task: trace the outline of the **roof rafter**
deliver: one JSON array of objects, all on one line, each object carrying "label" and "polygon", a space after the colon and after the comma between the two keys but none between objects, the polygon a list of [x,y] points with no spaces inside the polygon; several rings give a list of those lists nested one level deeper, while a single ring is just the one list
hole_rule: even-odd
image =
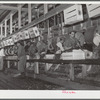
[{"label": "roof rafter", "polygon": [[[5,10],[16,10],[14,11],[18,10],[18,7],[16,7],[5,5],[0,5],[0,9]],[[28,11],[28,9],[27,8],[23,8],[20,10],[24,11]]]},{"label": "roof rafter", "polygon": [[[1,25],[3,23],[5,19],[9,19],[10,14],[14,14],[19,10],[11,10],[9,14],[7,14],[7,15],[0,23]],[[21,7],[25,6],[23,5],[25,4],[21,4]],[[25,9],[29,10],[26,8],[25,8]]]}]

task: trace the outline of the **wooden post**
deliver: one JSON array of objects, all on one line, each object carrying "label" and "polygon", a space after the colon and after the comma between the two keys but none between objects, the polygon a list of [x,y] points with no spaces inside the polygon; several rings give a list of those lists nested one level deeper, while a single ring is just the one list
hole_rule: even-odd
[{"label": "wooden post", "polygon": [[49,20],[48,18],[47,22],[48,34],[49,37],[50,35],[50,29],[49,24]]},{"label": "wooden post", "polygon": [[[48,14],[48,4],[44,4],[44,17],[47,12]],[[46,19],[44,22],[44,28],[48,28],[48,21]]]},{"label": "wooden post", "polygon": [[10,17],[10,34],[12,34],[12,18],[13,14],[11,14]]},{"label": "wooden post", "polygon": [[39,18],[39,8],[36,7],[35,9],[36,13],[36,18]]},{"label": "wooden post", "polygon": [[3,24],[1,24],[1,37],[3,37]]},{"label": "wooden post", "polygon": [[15,66],[17,66],[17,62],[15,60],[14,65]]},{"label": "wooden post", "polygon": [[[36,64],[35,69],[35,74],[39,74],[39,63],[37,62],[35,62],[35,66]],[[36,59],[39,59],[39,56],[40,55],[36,54]]]},{"label": "wooden post", "polygon": [[32,16],[31,18],[32,15],[31,12],[31,4],[28,4],[28,22],[31,23]]},{"label": "wooden post", "polygon": [[61,33],[64,34],[63,29],[63,17],[62,13],[60,13],[61,19]]},{"label": "wooden post", "polygon": [[73,64],[70,64],[70,79],[73,80],[74,80],[74,68]]},{"label": "wooden post", "polygon": [[48,69],[49,64],[47,62],[45,65],[45,73]]},{"label": "wooden post", "polygon": [[53,64],[46,63],[45,70],[46,71],[48,71],[50,69]]},{"label": "wooden post", "polygon": [[87,74],[87,65],[82,64],[82,78],[84,78]]},{"label": "wooden post", "polygon": [[56,16],[54,14],[54,27],[56,24]]},{"label": "wooden post", "polygon": [[48,4],[44,4],[44,16],[47,12],[48,14]]},{"label": "wooden post", "polygon": [[39,74],[39,64],[40,63],[36,62],[36,66],[35,71],[36,74]]},{"label": "wooden post", "polygon": [[75,26],[71,27],[74,29],[72,30],[75,30]]},{"label": "wooden post", "polygon": [[7,67],[10,68],[10,61],[7,61]]},{"label": "wooden post", "polygon": [[[30,62],[26,62],[26,68],[28,68],[30,66],[32,66],[30,65],[34,63],[32,62],[33,63]],[[29,61],[30,58],[28,54],[26,57]]]},{"label": "wooden post", "polygon": [[5,37],[7,37],[7,18],[5,21]]},{"label": "wooden post", "polygon": [[21,26],[21,5],[19,5],[18,8],[18,27],[20,30]]}]

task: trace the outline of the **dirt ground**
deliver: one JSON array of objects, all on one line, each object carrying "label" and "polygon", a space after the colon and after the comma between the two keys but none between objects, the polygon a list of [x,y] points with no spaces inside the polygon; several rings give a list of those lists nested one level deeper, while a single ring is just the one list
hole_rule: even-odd
[{"label": "dirt ground", "polygon": [[62,87],[51,83],[35,79],[30,77],[16,78],[12,76],[14,73],[15,72],[11,70],[5,73],[6,72],[0,72],[0,90],[61,90],[66,89]]}]

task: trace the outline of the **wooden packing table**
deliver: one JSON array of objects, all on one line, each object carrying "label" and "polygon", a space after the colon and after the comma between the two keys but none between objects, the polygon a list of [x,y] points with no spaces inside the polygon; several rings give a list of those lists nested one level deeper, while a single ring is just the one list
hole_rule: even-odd
[{"label": "wooden packing table", "polygon": [[100,59],[89,59],[75,60],[63,60],[59,59],[61,60],[51,59],[27,59],[27,62],[40,62],[47,63],[60,64],[85,64],[92,65],[90,64],[96,65],[100,65]]},{"label": "wooden packing table", "polygon": [[[35,73],[38,74],[39,74],[39,63],[38,65],[39,62],[46,63],[59,64],[69,64],[70,66],[70,72],[69,70],[70,74],[70,79],[73,80],[74,80],[74,64],[80,64],[84,65],[82,64],[87,65],[100,65],[100,59],[89,59],[75,60],[64,60],[58,59],[60,60],[54,59],[27,59],[27,62],[36,62]],[[82,75],[83,77],[86,76],[86,72],[87,70],[85,66],[82,66]],[[13,59],[10,57],[8,58],[3,59],[7,61],[8,61],[8,64],[9,64],[9,61],[18,61],[18,58],[17,60],[15,56],[15,59]],[[9,66],[11,65],[9,65],[7,65]],[[48,67],[47,65],[46,67]]]},{"label": "wooden packing table", "polygon": [[[70,72],[69,70],[70,74],[71,75],[69,75],[71,80],[74,80],[74,64],[82,64],[82,77],[85,77],[87,73],[87,71],[86,66],[83,65],[100,65],[100,59],[89,59],[75,60],[58,60],[54,59],[56,60],[52,59],[32,59],[34,60],[31,59],[26,61],[31,62],[33,61],[36,62],[48,63],[57,64],[69,64],[70,66]],[[47,65],[46,67],[48,67]],[[38,72],[39,72],[39,71],[38,70]]]}]

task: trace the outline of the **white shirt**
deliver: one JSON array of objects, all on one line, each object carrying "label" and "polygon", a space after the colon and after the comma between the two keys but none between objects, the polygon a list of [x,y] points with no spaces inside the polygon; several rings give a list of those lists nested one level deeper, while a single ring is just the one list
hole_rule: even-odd
[{"label": "white shirt", "polygon": [[97,46],[99,46],[100,40],[100,35],[96,33],[95,37],[93,39],[93,43]]},{"label": "white shirt", "polygon": [[4,49],[1,49],[0,52],[0,56],[5,56],[4,51]]},{"label": "white shirt", "polygon": [[58,42],[56,45],[61,49],[59,50],[64,51],[64,49],[61,42]]}]

